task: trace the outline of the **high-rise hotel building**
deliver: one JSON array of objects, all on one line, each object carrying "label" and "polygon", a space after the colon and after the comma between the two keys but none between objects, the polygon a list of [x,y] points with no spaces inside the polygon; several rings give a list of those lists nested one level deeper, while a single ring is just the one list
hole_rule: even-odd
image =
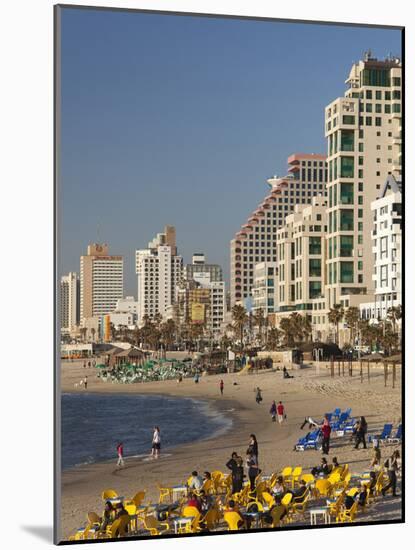
[{"label": "high-rise hotel building", "polygon": [[123,298],[123,257],[119,256],[109,255],[109,246],[106,244],[89,244],[86,255],[80,257],[80,314],[81,320],[88,318],[105,315],[115,310],[117,301]]},{"label": "high-rise hotel building", "polygon": [[325,108],[325,134],[328,141],[328,201],[327,270],[326,305],[328,309],[338,302],[345,307],[357,306],[374,294],[374,282],[372,278],[374,263],[370,233],[373,225],[371,204],[378,196],[388,175],[401,176],[401,62],[397,59],[376,60],[368,51],[363,61],[354,64],[346,81],[347,89],[344,96],[333,101]]},{"label": "high-rise hotel building", "polygon": [[74,272],[70,272],[66,275],[61,277],[60,288],[60,308],[61,312],[60,317],[60,327],[64,330],[70,330],[79,325],[80,319],[80,284],[79,275]]},{"label": "high-rise hotel building", "polygon": [[169,310],[174,303],[176,288],[181,279],[182,274],[183,258],[177,254],[176,237],[175,228],[167,225],[164,232],[158,234],[148,245],[147,249],[136,250],[136,270],[138,286],[138,322],[142,324],[144,315],[153,318],[158,314],[165,318]]},{"label": "high-rise hotel building", "polygon": [[254,282],[254,267],[256,263],[277,261],[276,232],[284,221],[285,217],[293,211],[296,204],[310,204],[313,196],[325,193],[327,175],[326,156],[317,154],[305,154],[295,153],[288,158],[289,167],[287,176],[280,178],[276,176],[267,180],[271,189],[269,193],[249,217],[247,221],[236,234],[230,244],[230,284],[231,306],[238,304],[243,304],[245,299],[251,295]]},{"label": "high-rise hotel building", "polygon": [[325,245],[326,223],[326,197],[314,197],[311,205],[296,205],[293,213],[286,217],[285,224],[277,231],[278,263],[278,283],[276,317],[278,320],[293,311],[309,316],[311,321],[315,304],[319,303],[324,292],[325,280]]}]

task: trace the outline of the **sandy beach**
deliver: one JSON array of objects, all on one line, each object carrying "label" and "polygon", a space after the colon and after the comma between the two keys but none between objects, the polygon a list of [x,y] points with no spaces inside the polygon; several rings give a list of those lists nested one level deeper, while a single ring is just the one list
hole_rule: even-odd
[{"label": "sandy beach", "polygon": [[[384,387],[383,369],[376,372],[372,368],[370,385],[366,378],[362,384],[358,375],[331,378],[329,370],[321,366],[318,373],[315,366],[293,372],[294,379],[284,380],[281,373],[269,371],[246,375],[228,374],[213,376],[203,376],[197,385],[189,378],[179,384],[175,381],[152,382],[137,384],[114,384],[104,382],[97,378],[94,369],[84,369],[80,363],[64,363],[62,367],[61,384],[63,392],[81,391],[74,386],[87,374],[88,378],[88,392],[154,394],[210,400],[215,408],[232,420],[232,427],[226,434],[166,450],[166,455],[157,460],[146,460],[126,457],[126,465],[122,468],[116,468],[116,456],[112,462],[88,465],[64,471],[62,475],[62,524],[61,539],[65,540],[85,521],[87,511],[102,512],[101,492],[112,487],[118,494],[128,497],[143,489],[147,490],[148,499],[154,502],[158,497],[157,482],[166,487],[185,481],[193,469],[200,471],[226,470],[225,464],[234,450],[245,456],[250,434],[255,432],[259,446],[259,463],[264,473],[278,471],[286,465],[301,465],[305,471],[319,463],[321,454],[315,451],[296,452],[292,449],[298,438],[306,432],[299,429],[306,415],[320,420],[324,413],[338,407],[344,409],[351,407],[353,416],[364,415],[368,421],[369,433],[378,433],[385,422],[392,422],[396,425],[401,416],[401,385],[399,376],[394,390],[391,381]],[[336,455],[340,463],[349,463],[351,472],[362,472],[368,468],[372,450],[354,449],[349,437],[333,438],[329,459]],[[364,519],[400,519],[400,500],[389,498],[386,502],[375,505]],[[287,419],[281,426],[270,421],[269,408],[273,399],[282,401],[286,407]],[[258,385],[263,391],[263,401],[259,406],[255,401],[255,389]],[[395,446],[387,446],[383,452],[383,459],[391,454]],[[224,379],[224,397],[220,395],[219,380]]]}]

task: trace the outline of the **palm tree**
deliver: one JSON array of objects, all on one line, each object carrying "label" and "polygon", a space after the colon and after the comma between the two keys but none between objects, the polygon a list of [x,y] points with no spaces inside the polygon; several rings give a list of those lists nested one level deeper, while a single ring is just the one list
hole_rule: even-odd
[{"label": "palm tree", "polygon": [[336,344],[340,343],[339,342],[339,324],[342,320],[344,316],[344,311],[343,307],[339,304],[334,304],[334,305],[330,310],[328,314],[328,321],[336,327]]},{"label": "palm tree", "polygon": [[90,331],[91,333],[93,343],[95,340],[95,336],[96,330],[93,326]]},{"label": "palm tree", "polygon": [[240,336],[241,348],[243,348],[243,343],[244,329],[248,319],[247,313],[245,309],[242,305],[234,305],[232,309],[232,315],[235,327],[235,329],[239,330]]},{"label": "palm tree", "polygon": [[[279,326],[284,335],[284,341],[285,345],[289,347],[293,346],[294,342],[294,337],[292,329],[292,321],[289,317],[285,317],[281,319]],[[268,337],[269,339],[269,334]]]},{"label": "palm tree", "polygon": [[395,334],[396,332],[396,325],[398,321],[402,318],[402,306],[400,305],[398,306],[393,306],[388,309],[387,314],[387,319],[392,323],[393,331]]},{"label": "palm tree", "polygon": [[303,315],[302,318],[303,338],[304,337],[306,342],[310,340],[311,339],[312,331],[312,326],[311,319],[309,315]]},{"label": "palm tree", "polygon": [[277,350],[279,346],[282,333],[278,328],[273,327],[269,330],[268,335],[267,345],[267,349],[273,351]]},{"label": "palm tree", "polygon": [[390,355],[392,351],[398,347],[399,343],[399,339],[398,335],[393,328],[392,324],[388,322],[384,322],[383,327],[382,334],[380,340],[381,343],[386,355]]},{"label": "palm tree", "polygon": [[176,325],[173,319],[168,319],[166,322],[161,325],[160,330],[161,335],[166,346],[167,351],[172,345],[175,341],[176,327]]},{"label": "palm tree", "polygon": [[304,317],[297,312],[293,312],[289,317],[290,324],[294,342],[297,341],[302,341],[304,336],[304,320],[303,322]]},{"label": "palm tree", "polygon": [[346,323],[350,329],[350,336],[349,343],[353,346],[355,339],[357,328],[358,322],[360,318],[359,308],[352,306],[347,309],[344,318]]},{"label": "palm tree", "polygon": [[83,341],[84,343],[86,339],[87,329],[86,327],[82,327],[80,330],[81,337]]},{"label": "palm tree", "polygon": [[258,327],[258,334],[260,345],[262,345],[263,341],[263,329],[265,325],[266,319],[265,315],[264,314],[264,310],[260,307],[255,313],[253,317],[254,326]]}]

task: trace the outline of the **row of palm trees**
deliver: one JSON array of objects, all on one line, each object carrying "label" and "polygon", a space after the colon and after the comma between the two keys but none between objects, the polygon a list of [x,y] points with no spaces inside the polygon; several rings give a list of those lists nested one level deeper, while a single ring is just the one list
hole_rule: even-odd
[{"label": "row of palm trees", "polygon": [[370,349],[377,348],[382,348],[389,352],[390,351],[399,348],[399,334],[398,330],[399,322],[402,318],[402,306],[396,306],[390,307],[387,312],[387,316],[385,320],[372,323],[366,319],[361,319],[358,307],[350,307],[346,310],[339,304],[335,304],[330,310],[328,314],[328,319],[335,329],[335,342],[339,343],[339,327],[341,322],[344,322],[349,330],[349,337],[348,346],[352,347],[356,341],[357,336],[362,344],[370,347]]},{"label": "row of palm trees", "polygon": [[[274,351],[282,347],[292,347],[297,344],[311,341],[312,329],[310,316],[292,312],[289,316],[282,318],[278,328],[269,326],[267,317],[261,308],[251,315],[241,304],[232,307],[232,323],[226,327],[226,331],[218,344],[224,351],[230,348],[237,350],[255,346]],[[178,324],[172,319],[164,320],[159,314],[152,318],[144,316],[142,326],[131,329],[125,326],[115,327],[111,325],[112,340],[124,341],[145,349],[157,349],[171,350],[175,345],[190,350],[200,349],[208,345],[213,346],[212,335],[207,332],[203,324],[189,322]],[[359,309],[351,306],[346,310],[339,304],[335,304],[328,313],[328,319],[335,329],[335,341],[339,344],[339,328],[342,321],[347,325],[349,337],[345,347],[353,347],[358,337],[360,343],[371,348],[382,348],[389,351],[399,348],[398,324],[403,315],[401,306],[389,308],[386,320],[373,325],[367,320],[361,319]],[[85,341],[87,328],[81,328],[81,336]],[[95,338],[95,328],[90,330],[93,341]]]},{"label": "row of palm trees", "polygon": [[[248,314],[245,308],[241,305],[235,305],[232,309],[232,315],[233,323],[227,327],[227,331],[233,333],[234,339],[238,340],[239,347],[244,348],[245,344],[251,345],[257,343],[260,348],[265,345],[267,349],[275,350],[282,346],[293,346],[295,342],[307,342],[311,337],[311,321],[309,316],[303,316],[296,312],[291,313],[288,317],[283,318],[280,323],[279,328],[268,326],[268,319],[261,308],[253,314]],[[254,335],[255,329],[257,329],[255,338]]]}]

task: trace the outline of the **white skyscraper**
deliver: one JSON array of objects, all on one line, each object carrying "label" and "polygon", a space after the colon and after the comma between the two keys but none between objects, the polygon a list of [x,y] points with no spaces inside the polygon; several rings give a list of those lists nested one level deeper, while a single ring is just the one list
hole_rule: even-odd
[{"label": "white skyscraper", "polygon": [[79,325],[80,309],[80,283],[78,274],[74,272],[71,272],[66,275],[61,277],[60,290],[60,298],[61,314],[60,318],[61,322],[61,329],[65,329],[69,330],[78,325]]},{"label": "white skyscraper", "polygon": [[177,255],[174,227],[166,226],[165,232],[157,235],[148,245],[148,249],[136,250],[136,269],[138,288],[138,320],[140,324],[145,314],[151,318],[158,314],[165,317],[170,307],[175,301],[175,289],[181,278],[183,261],[181,256]]}]

